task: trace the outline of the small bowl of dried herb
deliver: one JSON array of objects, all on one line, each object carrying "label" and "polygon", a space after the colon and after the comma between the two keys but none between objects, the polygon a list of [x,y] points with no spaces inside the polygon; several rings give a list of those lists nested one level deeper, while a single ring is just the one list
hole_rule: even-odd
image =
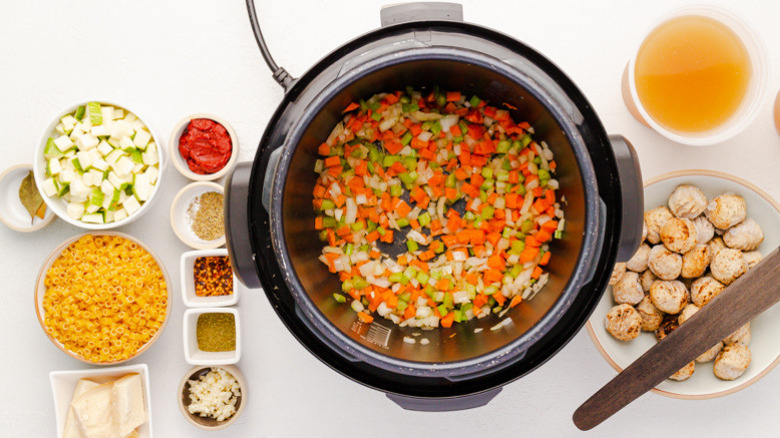
[{"label": "small bowl of dried herb", "polygon": [[192,365],[228,365],[237,363],[241,355],[241,338],[239,312],[236,308],[213,308],[189,309],[185,311],[183,320],[184,348],[186,362]]},{"label": "small bowl of dried herb", "polygon": [[225,244],[224,210],[224,201],[223,186],[212,182],[194,182],[181,189],[174,199],[171,208],[171,224],[175,233],[184,244],[196,249],[208,249],[217,248]]},{"label": "small bowl of dried herb", "polygon": [[238,283],[234,277],[227,249],[223,248],[190,251],[182,254],[180,266],[182,296],[184,303],[187,307],[215,307],[230,306],[236,304],[239,298]]},{"label": "small bowl of dried herb", "polygon": [[0,176],[0,221],[10,229],[20,232],[30,232],[39,230],[46,226],[53,220],[55,216],[51,209],[47,208],[42,196],[37,188],[32,169],[32,164],[19,164],[6,169]]}]

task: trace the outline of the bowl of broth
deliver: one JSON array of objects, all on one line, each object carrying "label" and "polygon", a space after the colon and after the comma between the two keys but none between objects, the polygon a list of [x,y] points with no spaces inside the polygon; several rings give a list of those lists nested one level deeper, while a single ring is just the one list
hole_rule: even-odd
[{"label": "bowl of broth", "polygon": [[624,76],[624,99],[635,117],[662,135],[676,142],[698,146],[721,143],[735,136],[752,122],[761,106],[768,83],[769,72],[766,49],[762,41],[747,23],[726,9],[709,6],[695,6],[677,10],[661,18],[644,37],[641,45],[629,63]]}]

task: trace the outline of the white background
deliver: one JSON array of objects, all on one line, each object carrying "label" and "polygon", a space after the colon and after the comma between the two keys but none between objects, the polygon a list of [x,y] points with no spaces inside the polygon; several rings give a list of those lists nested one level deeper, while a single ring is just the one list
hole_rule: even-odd
[{"label": "white background", "polygon": [[[31,160],[42,129],[65,107],[88,98],[120,102],[140,114],[166,144],[174,123],[191,113],[210,112],[226,118],[239,134],[242,160],[251,160],[266,123],[283,96],[257,51],[242,1],[4,1],[0,21],[0,168]],[[247,291],[239,302],[243,318],[244,356],[239,364],[249,383],[247,410],[232,429],[215,433],[200,432],[184,420],[176,404],[176,387],[187,369],[181,346],[183,308],[178,281],[173,281],[173,311],[165,332],[154,346],[136,361],[150,365],[155,436],[164,438],[192,436],[255,437],[314,436],[570,436],[578,434],[570,419],[575,408],[615,374],[595,349],[584,330],[542,368],[508,386],[486,407],[466,412],[434,414],[403,411],[382,394],[354,383],[329,369],[302,348],[280,323],[261,291]],[[645,179],[673,169],[706,168],[725,171],[746,178],[780,199],[780,140],[771,122],[771,102],[780,83],[780,4],[770,1],[731,1],[724,3],[752,23],[767,43],[772,65],[770,94],[757,120],[741,135],[723,145],[705,148],[684,147],[665,140],[633,120],[621,102],[619,82],[622,70],[651,21],[684,1],[463,1],[466,20],[502,31],[533,46],[562,68],[587,95],[609,132],[625,134],[638,149]],[[58,220],[42,231],[24,235],[0,226],[0,413],[0,437],[52,437],[56,431],[48,371],[88,367],[58,351],[40,329],[33,306],[33,286],[41,264],[55,246],[80,231]],[[593,432],[589,436],[672,436],[688,431],[710,436],[768,436],[777,433],[777,408],[780,404],[780,372],[775,371],[753,386],[726,398],[704,401],[676,401],[648,393]],[[378,26],[381,0],[275,1],[257,1],[262,30],[278,63],[297,76],[337,46]],[[179,255],[187,249],[171,232],[168,206],[186,180],[169,165],[158,202],[144,218],[121,230],[141,239],[161,255],[172,278],[178,279]]]}]

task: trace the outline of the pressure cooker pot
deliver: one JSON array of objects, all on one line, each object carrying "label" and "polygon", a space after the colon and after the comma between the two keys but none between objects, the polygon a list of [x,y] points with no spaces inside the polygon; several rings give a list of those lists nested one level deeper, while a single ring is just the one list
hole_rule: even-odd
[{"label": "pressure cooker pot", "polygon": [[[346,377],[386,393],[404,408],[424,410],[461,409],[485,404],[505,385],[544,363],[576,334],[595,306],[606,285],[615,261],[628,259],[641,240],[643,202],[640,172],[633,147],[620,136],[607,136],[591,105],[562,71],[533,49],[501,33],[463,22],[460,5],[433,3],[399,5],[382,9],[382,27],[336,49],[296,80],[270,60],[255,21],[250,0],[250,13],[262,50],[286,94],[263,135],[253,162],[239,163],[226,184],[226,221],[230,258],[237,276],[248,288],[262,287],[274,309],[293,335],[313,354]],[[532,124],[536,141],[545,141],[555,155],[566,222],[563,239],[553,241],[549,283],[535,297],[511,309],[503,318],[496,315],[431,330],[399,326],[378,316],[371,324],[361,323],[350,306],[337,303],[332,294],[341,288],[339,280],[318,258],[323,248],[315,229],[312,191],[318,174],[313,171],[318,147],[342,118],[342,111],[350,102],[410,86],[428,91],[437,85],[444,90],[456,90],[511,109],[512,119]],[[429,344],[403,342],[405,337],[429,339]]]}]

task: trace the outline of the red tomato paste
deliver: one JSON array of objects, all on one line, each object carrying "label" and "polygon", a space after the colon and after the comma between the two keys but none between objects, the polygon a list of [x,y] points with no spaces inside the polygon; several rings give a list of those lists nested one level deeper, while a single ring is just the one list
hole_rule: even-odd
[{"label": "red tomato paste", "polygon": [[219,171],[226,165],[232,155],[232,139],[224,126],[212,120],[201,118],[191,120],[180,137],[179,144],[179,152],[187,163],[191,171],[198,174],[211,174]]}]

